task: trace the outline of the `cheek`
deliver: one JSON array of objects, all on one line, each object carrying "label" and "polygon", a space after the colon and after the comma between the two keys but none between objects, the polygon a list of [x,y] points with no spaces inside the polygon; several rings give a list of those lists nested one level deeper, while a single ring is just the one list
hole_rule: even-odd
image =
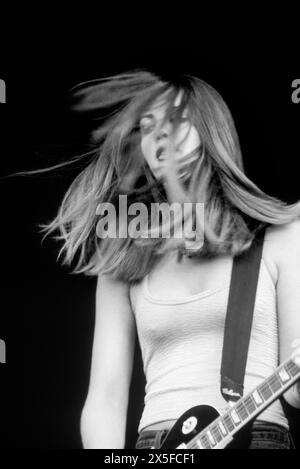
[{"label": "cheek", "polygon": [[182,129],[182,130],[178,136],[177,142],[180,144],[180,148],[184,153],[192,151],[196,148],[200,146],[201,142],[201,140],[197,131],[195,127],[190,127],[192,128]]},{"label": "cheek", "polygon": [[192,127],[189,133],[189,134],[188,138],[186,142],[189,149],[192,150],[193,150],[199,146],[200,146],[201,142],[199,135],[195,127]]}]

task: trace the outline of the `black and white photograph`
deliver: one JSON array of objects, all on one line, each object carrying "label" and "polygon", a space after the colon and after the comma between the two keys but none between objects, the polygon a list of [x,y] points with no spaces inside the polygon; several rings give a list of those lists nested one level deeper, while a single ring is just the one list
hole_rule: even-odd
[{"label": "black and white photograph", "polygon": [[99,48],[70,47],[71,41],[27,50],[0,64],[1,174],[1,311],[0,321],[1,449],[101,449],[113,458],[109,462],[119,462],[123,450],[138,463],[143,454],[161,455],[156,462],[196,463],[200,449],[300,449],[300,186],[299,179],[300,137],[300,64],[294,49],[285,44],[249,43],[245,46],[199,47],[193,40],[189,46],[155,42],[143,46],[141,40],[129,46],[120,40],[117,46],[107,44],[102,36]]}]

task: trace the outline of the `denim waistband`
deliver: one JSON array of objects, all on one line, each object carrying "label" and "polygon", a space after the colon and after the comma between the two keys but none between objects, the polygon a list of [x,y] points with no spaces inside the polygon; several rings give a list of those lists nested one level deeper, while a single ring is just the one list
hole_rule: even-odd
[{"label": "denim waistband", "polygon": [[[251,427],[250,434],[251,436],[244,449],[294,449],[294,444],[288,429],[280,425],[273,423],[262,421],[255,421]],[[144,430],[140,433],[135,446],[136,449],[159,449],[170,429],[162,429],[160,430]]]},{"label": "denim waistband", "polygon": [[169,431],[168,429],[163,429],[161,430],[145,430],[140,433],[136,443],[136,449],[152,449],[159,448],[161,445],[165,437]]}]

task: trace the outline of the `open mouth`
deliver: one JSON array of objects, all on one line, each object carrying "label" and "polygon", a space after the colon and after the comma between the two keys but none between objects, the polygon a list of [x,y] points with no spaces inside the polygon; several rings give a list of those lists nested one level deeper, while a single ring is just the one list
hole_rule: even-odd
[{"label": "open mouth", "polygon": [[166,154],[166,148],[163,146],[161,146],[157,149],[156,154],[156,159],[159,159],[161,156]]}]

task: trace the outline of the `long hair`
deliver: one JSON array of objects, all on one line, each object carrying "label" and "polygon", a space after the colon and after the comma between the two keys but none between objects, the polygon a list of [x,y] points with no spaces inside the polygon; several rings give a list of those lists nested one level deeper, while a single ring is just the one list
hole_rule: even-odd
[{"label": "long hair", "polygon": [[[300,216],[300,202],[290,205],[264,193],[245,175],[239,141],[232,115],[223,99],[215,89],[198,78],[186,75],[176,79],[163,78],[147,71],[138,70],[86,83],[74,88],[74,107],[78,110],[92,113],[98,117],[99,124],[92,134],[92,140],[95,147],[91,160],[73,182],[65,194],[56,217],[42,227],[46,235],[58,231],[57,239],[63,242],[58,256],[66,265],[75,264],[72,272],[93,275],[108,273],[116,278],[131,282],[140,280],[150,271],[157,257],[169,249],[178,249],[184,242],[158,238],[100,238],[97,234],[97,224],[100,218],[96,211],[99,204],[110,202],[117,209],[119,197],[127,194],[128,203],[139,201],[149,206],[153,203],[165,202],[168,196],[162,183],[154,178],[141,153],[139,120],[144,111],[159,98],[163,97],[167,106],[165,120],[170,114],[176,97],[180,91],[182,98],[176,112],[177,118],[184,109],[188,109],[190,121],[200,135],[201,145],[199,153],[181,179],[171,174],[171,184],[176,184],[180,200],[205,203],[205,222],[204,245],[193,253],[200,258],[225,254],[237,255],[249,248],[258,230],[268,225],[289,223]],[[129,222],[118,218],[119,224]]]}]

